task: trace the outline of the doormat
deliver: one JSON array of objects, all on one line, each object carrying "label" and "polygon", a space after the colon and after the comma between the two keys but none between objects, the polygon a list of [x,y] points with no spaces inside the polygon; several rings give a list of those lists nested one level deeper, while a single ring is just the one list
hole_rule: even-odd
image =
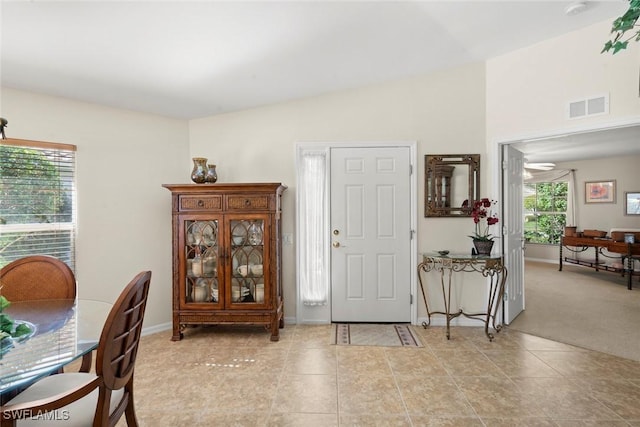
[{"label": "doormat", "polygon": [[352,324],[338,323],[333,325],[331,341],[333,345],[379,346],[423,347],[422,343],[413,332],[408,324]]}]

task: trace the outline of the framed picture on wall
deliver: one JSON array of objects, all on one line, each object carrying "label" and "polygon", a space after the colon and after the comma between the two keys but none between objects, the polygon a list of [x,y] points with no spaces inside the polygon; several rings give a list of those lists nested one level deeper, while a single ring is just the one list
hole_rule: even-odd
[{"label": "framed picture on wall", "polygon": [[625,215],[640,215],[640,190],[635,192],[625,192]]},{"label": "framed picture on wall", "polygon": [[595,181],[585,182],[585,203],[615,203],[616,185],[616,180],[606,180],[604,181]]}]

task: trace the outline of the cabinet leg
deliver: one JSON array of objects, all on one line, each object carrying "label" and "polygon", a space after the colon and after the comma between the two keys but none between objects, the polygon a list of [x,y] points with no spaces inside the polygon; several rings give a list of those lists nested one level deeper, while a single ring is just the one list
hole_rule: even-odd
[{"label": "cabinet leg", "polygon": [[183,337],[182,329],[180,324],[174,323],[173,328],[173,334],[171,340],[172,341],[180,341]]},{"label": "cabinet leg", "polygon": [[271,338],[270,336],[271,341],[279,341],[279,329],[283,327],[283,317],[281,313],[278,317],[277,313],[271,319],[270,327],[271,331]]},{"label": "cabinet leg", "polygon": [[271,330],[271,335],[270,340],[273,341],[279,341],[279,324],[278,322],[274,322],[272,325]]}]

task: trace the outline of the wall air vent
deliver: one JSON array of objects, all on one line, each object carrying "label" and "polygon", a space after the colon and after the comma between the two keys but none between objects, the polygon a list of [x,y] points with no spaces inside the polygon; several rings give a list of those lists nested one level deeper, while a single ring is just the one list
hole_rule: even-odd
[{"label": "wall air vent", "polygon": [[569,102],[567,110],[567,119],[573,119],[596,115],[605,114],[609,113],[609,94],[603,95]]}]

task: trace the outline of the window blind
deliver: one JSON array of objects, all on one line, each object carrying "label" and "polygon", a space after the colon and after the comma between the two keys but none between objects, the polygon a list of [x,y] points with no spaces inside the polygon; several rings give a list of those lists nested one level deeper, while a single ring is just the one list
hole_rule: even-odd
[{"label": "window blind", "polygon": [[14,260],[30,255],[50,255],[62,260],[75,272],[76,198],[76,189],[75,176],[76,168],[75,155],[76,147],[72,145],[14,139],[0,140],[0,268]]}]

